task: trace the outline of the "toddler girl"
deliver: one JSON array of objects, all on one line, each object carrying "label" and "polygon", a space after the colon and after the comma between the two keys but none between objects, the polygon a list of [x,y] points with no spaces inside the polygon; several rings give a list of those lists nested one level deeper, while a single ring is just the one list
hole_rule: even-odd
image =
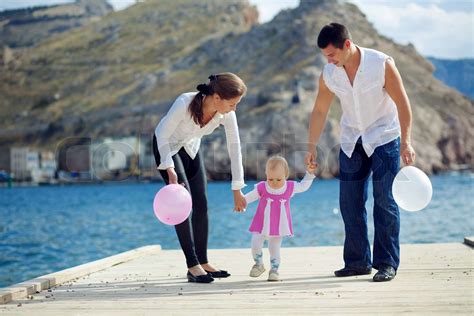
[{"label": "toddler girl", "polygon": [[272,156],[267,162],[265,171],[267,180],[256,184],[254,190],[245,195],[245,200],[249,203],[259,200],[256,212],[250,226],[249,231],[253,233],[251,242],[253,258],[255,262],[249,274],[252,277],[259,277],[265,270],[262,257],[262,250],[265,239],[267,239],[270,256],[271,268],[269,272],[268,281],[278,281],[279,277],[278,270],[280,262],[280,248],[283,236],[293,236],[293,231],[290,207],[290,200],[293,195],[308,190],[312,183],[316,166],[309,165],[303,180],[299,183],[295,181],[287,181],[289,170],[287,161],[282,156]]}]

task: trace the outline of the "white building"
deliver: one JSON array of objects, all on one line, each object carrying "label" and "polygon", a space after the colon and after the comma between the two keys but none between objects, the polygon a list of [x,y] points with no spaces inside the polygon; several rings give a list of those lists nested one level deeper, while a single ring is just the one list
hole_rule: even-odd
[{"label": "white building", "polygon": [[20,181],[27,180],[31,180],[32,175],[31,172],[33,168],[39,168],[39,156],[37,152],[33,151],[27,147],[18,147],[14,148],[11,148],[10,152],[11,172],[13,178]]},{"label": "white building", "polygon": [[56,160],[53,152],[49,151],[43,151],[39,153],[39,168],[32,168],[32,180],[37,183],[42,182],[51,182],[55,177],[57,166]]},{"label": "white building", "polygon": [[10,149],[11,158],[11,173],[13,178],[18,181],[23,181],[46,182],[54,178],[56,169],[56,161],[53,153],[49,151],[45,151],[39,152],[28,147],[14,147]]}]

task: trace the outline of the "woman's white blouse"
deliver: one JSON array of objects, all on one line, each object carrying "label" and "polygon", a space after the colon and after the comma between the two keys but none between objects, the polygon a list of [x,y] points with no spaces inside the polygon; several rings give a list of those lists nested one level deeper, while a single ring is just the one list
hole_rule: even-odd
[{"label": "woman's white blouse", "polygon": [[236,116],[234,111],[224,114],[217,114],[202,128],[194,122],[187,108],[197,92],[189,92],[181,95],[177,98],[167,113],[161,120],[155,129],[155,133],[157,140],[158,149],[161,157],[161,161],[158,169],[166,169],[175,166],[172,157],[183,147],[191,158],[195,158],[200,147],[201,139],[204,135],[211,134],[220,124],[224,125],[228,150],[231,162],[232,186],[232,190],[239,190],[245,186],[240,141]]}]

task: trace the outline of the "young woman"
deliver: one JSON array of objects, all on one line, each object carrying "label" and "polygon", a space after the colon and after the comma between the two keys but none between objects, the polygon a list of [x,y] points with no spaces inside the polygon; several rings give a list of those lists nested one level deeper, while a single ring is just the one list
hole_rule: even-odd
[{"label": "young woman", "polygon": [[221,278],[231,276],[227,271],[217,269],[208,262],[207,253],[208,232],[207,197],[206,189],[207,183],[205,167],[200,151],[200,144],[202,136],[210,134],[220,125],[224,125],[227,142],[227,147],[231,162],[232,186],[234,201],[234,209],[239,212],[243,211],[246,206],[246,201],[240,190],[245,186],[244,181],[240,141],[235,111],[237,106],[247,89],[243,81],[236,75],[232,73],[222,73],[214,75],[210,75],[208,84],[199,84],[197,88],[198,92],[190,92],[180,95],[156,127],[153,143],[155,160],[160,173],[167,184],[181,183],[191,192],[193,207],[192,215],[185,221],[175,227],[181,247],[185,255],[188,269],[187,276],[189,282],[209,283],[213,281],[215,277]]}]

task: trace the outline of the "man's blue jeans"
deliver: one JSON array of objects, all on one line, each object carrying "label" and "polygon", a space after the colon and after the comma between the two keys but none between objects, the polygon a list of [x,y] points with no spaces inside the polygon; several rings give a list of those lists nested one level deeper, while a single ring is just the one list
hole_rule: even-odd
[{"label": "man's blue jeans", "polygon": [[[382,265],[389,265],[397,269],[399,265],[399,258],[400,254],[399,245],[400,220],[399,209],[392,195],[392,184],[400,166],[400,137],[384,145],[377,147],[371,157],[367,156],[362,146],[360,137],[350,158],[341,150],[339,155],[340,169],[340,208],[345,227],[344,258],[345,266],[353,268],[369,268],[373,266],[376,270]],[[373,249],[373,265],[371,259],[370,243],[368,239],[367,212],[365,205],[368,197],[368,179],[372,172],[374,207],[373,211],[375,231]]]}]

